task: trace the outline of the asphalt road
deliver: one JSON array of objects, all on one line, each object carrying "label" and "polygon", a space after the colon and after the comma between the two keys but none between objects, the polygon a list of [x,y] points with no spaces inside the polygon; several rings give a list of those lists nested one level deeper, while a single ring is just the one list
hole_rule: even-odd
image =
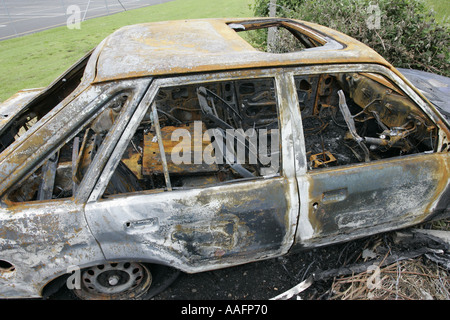
[{"label": "asphalt road", "polygon": [[78,16],[84,20],[139,8],[171,1],[173,0],[41,0],[37,1],[29,0],[0,0],[0,40],[17,37],[55,27],[67,25],[68,18],[73,17],[75,12],[67,9],[72,5],[79,6]]}]

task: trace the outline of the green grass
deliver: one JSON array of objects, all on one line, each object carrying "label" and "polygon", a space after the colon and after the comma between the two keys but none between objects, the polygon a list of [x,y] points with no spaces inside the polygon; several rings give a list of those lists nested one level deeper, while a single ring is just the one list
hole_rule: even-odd
[{"label": "green grass", "polygon": [[254,0],[177,0],[170,2],[124,12],[105,17],[97,18],[83,22],[80,30],[70,30],[65,26],[8,40],[0,41],[0,101],[4,101],[20,89],[28,88],[45,87],[55,79],[64,71],[107,36],[122,26],[140,23],[167,20],[226,17],[251,17],[253,13],[249,6]]},{"label": "green grass", "polygon": [[436,16],[436,20],[439,22],[449,22],[450,20],[450,1],[448,0],[425,0],[425,2],[429,8],[433,9],[435,12]]}]

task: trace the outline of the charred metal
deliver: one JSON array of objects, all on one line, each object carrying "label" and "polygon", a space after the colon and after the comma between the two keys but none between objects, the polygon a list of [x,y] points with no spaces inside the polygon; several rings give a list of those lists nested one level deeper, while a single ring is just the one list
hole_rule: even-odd
[{"label": "charred metal", "polygon": [[[70,270],[81,270],[80,287],[74,289],[77,296],[86,299],[130,299],[146,297],[163,265],[190,274],[280,256],[296,250],[320,246],[405,227],[449,215],[450,130],[446,120],[433,105],[394,68],[373,51],[355,40],[327,28],[299,21],[283,19],[209,20],[160,22],[126,27],[115,32],[47,88],[20,92],[0,105],[0,298],[41,297],[61,282]],[[254,48],[239,33],[270,27],[282,28],[297,44],[296,49],[270,48],[265,51]]]}]

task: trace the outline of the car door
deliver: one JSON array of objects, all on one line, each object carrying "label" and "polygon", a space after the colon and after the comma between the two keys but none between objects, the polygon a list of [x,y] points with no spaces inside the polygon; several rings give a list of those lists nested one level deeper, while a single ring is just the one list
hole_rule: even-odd
[{"label": "car door", "polygon": [[[286,80],[272,71],[255,71],[253,77],[245,77],[238,72],[155,80],[118,143],[85,208],[87,222],[108,260],[114,261],[124,259],[145,261],[169,265],[187,272],[203,271],[273,257],[287,252],[293,243],[298,209],[298,198],[293,159],[292,129],[287,107],[292,101],[292,96],[286,98]],[[265,154],[251,164],[249,159],[256,152]],[[220,146],[227,146],[226,153],[218,157]],[[260,143],[270,135],[269,147]],[[211,148],[215,146],[213,158],[208,158]],[[240,141],[242,149],[237,145],[243,131],[245,137]],[[253,140],[251,133],[257,134],[258,140]],[[238,160],[242,151],[243,163]],[[253,150],[253,142],[259,145]]]},{"label": "car door", "polygon": [[431,121],[431,117],[416,106],[419,102],[413,101],[401,88],[401,82],[390,81],[385,75],[393,75],[382,68],[364,67],[371,73],[355,72],[354,67],[344,66],[341,72],[332,73],[324,69],[314,74],[299,74],[294,77],[302,120],[302,128],[305,138],[304,160],[306,164],[298,172],[301,207],[297,240],[302,246],[317,246],[404,227],[421,222],[432,215],[443,192],[448,187],[449,153],[442,146],[438,133],[442,128]]}]

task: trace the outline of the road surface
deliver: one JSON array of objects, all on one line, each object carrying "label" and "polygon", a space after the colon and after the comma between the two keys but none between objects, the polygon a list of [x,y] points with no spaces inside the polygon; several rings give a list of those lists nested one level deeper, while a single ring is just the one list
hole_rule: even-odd
[{"label": "road surface", "polygon": [[69,18],[73,17],[74,11],[68,10],[70,6],[77,6],[80,19],[84,20],[139,8],[162,3],[173,0],[41,0],[37,1],[31,0],[0,0],[0,40],[3,40],[41,31],[43,30],[66,25]]}]

